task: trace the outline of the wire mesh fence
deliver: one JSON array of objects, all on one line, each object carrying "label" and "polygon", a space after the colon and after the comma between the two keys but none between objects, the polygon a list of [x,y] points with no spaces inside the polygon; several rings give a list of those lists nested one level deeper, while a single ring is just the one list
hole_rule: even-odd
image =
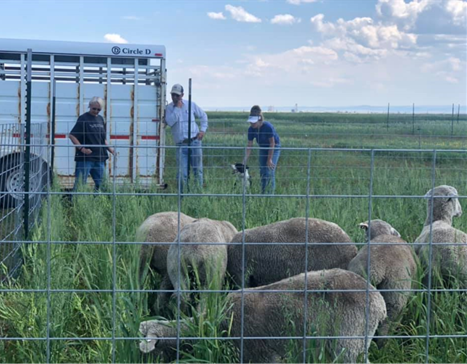
[{"label": "wire mesh fence", "polygon": [[[467,360],[466,272],[467,260],[466,221],[460,210],[465,201],[466,151],[462,149],[392,149],[283,147],[276,172],[275,193],[263,195],[257,154],[260,149],[254,148],[249,163],[250,179],[233,171],[232,164],[243,162],[246,147],[218,146],[204,144],[204,184],[199,186],[194,178],[183,184],[177,180],[176,146],[166,146],[165,187],[147,177],[128,183],[118,177],[117,162],[111,158],[106,169],[113,172],[98,194],[93,191],[91,182],[74,192],[63,192],[58,184],[47,186],[38,224],[32,229],[30,241],[21,241],[24,264],[21,275],[0,287],[0,341],[6,362],[147,362],[160,361],[255,362],[404,362],[462,362]],[[391,230],[389,241],[370,236],[378,218],[385,221],[400,233],[402,241]],[[217,240],[210,237],[210,229],[225,231]],[[357,257],[361,261],[360,270],[348,268]],[[218,221],[230,222],[234,230],[228,230],[225,223],[214,229]],[[458,189],[436,190],[434,187],[447,185]],[[440,230],[451,229],[452,235],[438,235]],[[368,220],[367,233],[358,226]],[[144,155],[149,146],[137,146]],[[197,265],[199,256],[204,257],[203,265]],[[378,267],[386,270],[378,278]],[[8,237],[5,243],[17,243]],[[124,153],[119,146],[115,154]]]},{"label": "wire mesh fence", "polygon": [[[24,238],[26,227],[32,228],[41,208],[41,192],[44,192],[49,181],[48,176],[47,135],[47,123],[32,124],[30,135],[30,142],[28,152],[25,147],[26,127],[20,124],[0,124],[0,143],[1,147],[0,162],[0,202],[2,210],[0,221],[0,264],[3,268],[0,280],[4,280],[8,276],[14,275],[21,264],[21,255],[19,251],[21,242]],[[26,197],[29,201],[26,205],[25,201]]]}]

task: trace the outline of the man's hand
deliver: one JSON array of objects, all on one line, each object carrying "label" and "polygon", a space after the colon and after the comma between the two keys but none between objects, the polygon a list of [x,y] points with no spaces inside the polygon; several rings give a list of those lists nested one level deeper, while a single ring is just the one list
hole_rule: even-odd
[{"label": "man's hand", "polygon": [[86,148],[84,147],[80,149],[81,152],[86,155],[92,154],[92,150],[90,148]]},{"label": "man's hand", "polygon": [[200,131],[197,135],[197,140],[202,140],[205,134],[205,132]]},{"label": "man's hand", "polygon": [[108,151],[113,155],[115,155],[115,151],[112,147],[108,147]]},{"label": "man's hand", "polygon": [[271,161],[273,160],[268,160],[267,163],[268,168],[271,170],[273,170],[275,168],[275,164]]}]

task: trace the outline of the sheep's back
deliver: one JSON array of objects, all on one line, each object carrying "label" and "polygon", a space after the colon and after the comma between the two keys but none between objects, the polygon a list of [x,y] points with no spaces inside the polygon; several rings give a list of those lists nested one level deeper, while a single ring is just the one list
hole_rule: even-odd
[{"label": "sheep's back", "polygon": [[[254,282],[246,282],[255,285],[267,284],[305,271],[306,243],[306,229],[308,228],[308,266],[307,271],[337,268],[346,269],[350,260],[354,258],[357,253],[357,248],[351,241],[350,237],[336,224],[318,219],[308,219],[308,226],[306,218],[296,218],[252,229],[245,230],[245,243],[268,243],[268,245],[245,245],[245,271],[254,274]],[[241,277],[243,248],[241,244],[243,240],[243,233],[239,232],[234,237],[228,248],[229,259],[228,270],[239,285]],[[342,245],[338,243],[347,243]]]},{"label": "sheep's back", "polygon": [[[140,226],[137,230],[136,235],[137,241],[146,242],[160,242],[169,243],[174,241],[179,231],[178,212],[162,212],[149,216]],[[142,264],[150,257],[150,266],[159,273],[165,273],[167,269],[167,256],[170,245],[166,244],[162,245],[153,244],[149,245],[143,245],[140,254],[140,260]],[[180,231],[186,225],[194,221],[195,219],[180,212]]]}]

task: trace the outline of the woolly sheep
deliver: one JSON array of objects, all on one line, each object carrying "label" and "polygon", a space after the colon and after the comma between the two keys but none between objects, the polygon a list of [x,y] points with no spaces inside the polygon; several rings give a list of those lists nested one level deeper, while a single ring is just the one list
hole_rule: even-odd
[{"label": "woolly sheep", "polygon": [[[371,243],[388,243],[383,245],[372,245],[370,248],[370,281],[377,289],[386,290],[409,290],[412,285],[412,280],[416,271],[416,265],[411,248],[405,241],[400,238],[399,232],[386,222],[381,220],[372,220],[371,224],[367,221],[358,225],[368,232]],[[406,306],[410,293],[406,291],[386,291],[381,293],[387,305],[387,318],[381,325],[378,330],[378,335],[384,336],[388,334],[391,324],[396,322],[403,308]],[[357,255],[349,264],[348,270],[360,275],[365,278],[368,277],[368,245],[365,245],[357,254]],[[379,346],[384,343],[384,338],[378,341]]]},{"label": "woolly sheep", "polygon": [[[180,222],[178,212],[161,212],[149,216],[141,225],[137,230],[136,235],[137,241],[143,242],[166,243],[173,242],[179,231],[179,221],[180,223],[180,230],[186,225],[196,220],[195,219],[180,212]],[[150,267],[156,272],[161,275],[161,284],[159,289],[164,290],[172,290],[172,286],[167,271],[167,256],[170,245],[146,244],[142,246],[140,253],[140,272],[144,270],[146,262],[149,262]],[[165,293],[160,293],[156,303],[156,309],[164,306],[171,294]]]},{"label": "woolly sheep", "polygon": [[[345,338],[325,340],[326,351],[332,358],[342,354],[341,359],[347,363],[355,363],[358,355],[365,351],[365,339],[346,339],[345,337],[365,336],[368,332],[367,348],[368,347],[379,323],[386,318],[386,305],[380,293],[369,287],[368,331],[366,331],[366,294],[367,284],[365,280],[354,273],[340,269],[306,272],[307,290],[329,290],[330,293],[307,292],[307,335],[324,336],[341,336]],[[280,292],[282,290],[304,290],[305,273],[298,275],[266,286],[258,287],[244,294],[243,337],[252,337],[303,336],[304,324],[304,292]],[[140,323],[140,331],[146,339],[140,343],[140,350],[145,353],[163,354],[173,359],[176,345],[176,339],[160,340],[154,338],[177,337],[176,321],[161,321],[153,320]],[[248,339],[243,341],[243,362],[282,362],[288,353],[288,345],[292,339]],[[238,291],[229,294],[228,298],[231,302],[225,314],[226,319],[221,323],[219,333],[231,327],[230,336],[240,337],[242,333],[242,293]],[[234,340],[234,344],[239,348],[241,340]],[[342,292],[342,290],[361,290],[360,292]],[[185,323],[181,322],[181,329],[185,328]],[[258,290],[269,290],[259,294]],[[341,290],[333,294],[332,290]],[[278,290],[279,292],[270,292],[270,290]]]},{"label": "woolly sheep", "polygon": [[[467,234],[453,227],[452,226],[452,218],[462,216],[462,209],[457,197],[459,192],[452,186],[442,185],[435,188],[427,192],[425,196],[428,200],[427,207],[427,217],[422,231],[415,243],[426,245],[417,245],[416,250],[420,258],[421,263],[426,267],[430,266],[429,263],[430,241],[436,243],[432,245],[432,259],[431,266],[440,273],[442,277],[447,278],[455,275],[464,286],[467,284]],[[433,203],[433,217],[431,220],[431,215],[432,201]],[[436,198],[431,198],[432,194]]]},{"label": "woolly sheep", "polygon": [[[244,230],[244,238],[246,243],[273,243],[269,245],[245,245],[245,287],[253,287],[268,284],[306,271],[339,268],[347,269],[348,263],[357,255],[357,249],[347,234],[336,224],[323,220],[312,218],[308,218],[308,266],[305,270],[305,247],[307,218],[293,218],[288,220],[278,222],[265,226]],[[228,247],[228,263],[227,270],[236,284],[240,286],[242,282],[243,232],[239,232]],[[338,243],[347,243],[344,246]]]},{"label": "woolly sheep", "polygon": [[[220,289],[225,275],[227,264],[227,245],[238,232],[236,228],[228,221],[219,221],[203,218],[193,222],[184,226],[180,233],[180,242],[185,243],[196,243],[194,244],[181,245],[175,244],[170,246],[167,257],[167,270],[174,289],[178,289],[180,284],[180,289],[189,289],[190,285],[186,278],[189,277],[189,273],[196,270],[199,275],[199,280],[202,288],[208,288],[209,284],[208,280],[215,283],[215,287],[210,287],[213,289]],[[180,261],[180,271],[182,276],[179,278],[179,259]],[[179,240],[176,238],[174,244]],[[208,245],[202,243],[212,243]]]}]

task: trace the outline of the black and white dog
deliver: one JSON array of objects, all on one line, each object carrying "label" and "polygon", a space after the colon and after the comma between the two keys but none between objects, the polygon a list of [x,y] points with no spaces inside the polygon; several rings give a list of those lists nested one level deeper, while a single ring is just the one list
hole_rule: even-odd
[{"label": "black and white dog", "polygon": [[241,182],[242,183],[242,187],[246,186],[246,188],[250,188],[251,184],[251,179],[249,173],[249,167],[244,165],[245,164],[238,163],[230,165],[232,166],[233,172]]}]

